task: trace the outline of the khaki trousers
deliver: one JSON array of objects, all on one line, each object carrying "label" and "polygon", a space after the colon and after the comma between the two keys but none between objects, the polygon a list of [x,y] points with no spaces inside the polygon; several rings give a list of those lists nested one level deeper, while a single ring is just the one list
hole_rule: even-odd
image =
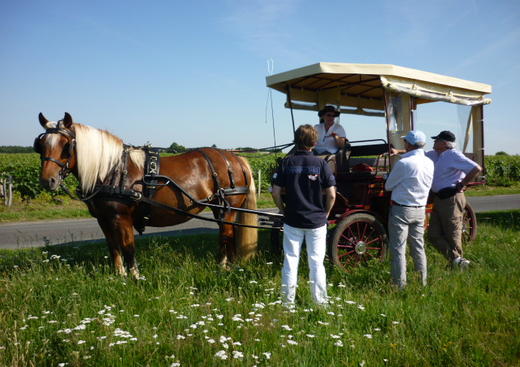
[{"label": "khaki trousers", "polygon": [[466,201],[464,193],[459,193],[449,198],[441,199],[436,196],[434,198],[434,206],[430,217],[429,236],[430,240],[435,248],[449,260],[453,261],[455,258],[463,256],[462,241],[462,233],[464,209],[466,205]]}]

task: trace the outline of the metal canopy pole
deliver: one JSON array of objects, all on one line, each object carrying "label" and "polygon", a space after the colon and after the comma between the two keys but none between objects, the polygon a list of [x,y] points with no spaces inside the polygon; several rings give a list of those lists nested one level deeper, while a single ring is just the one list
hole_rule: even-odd
[{"label": "metal canopy pole", "polygon": [[291,99],[290,91],[290,87],[291,86],[287,85],[287,97],[290,110],[291,114],[292,125],[293,129],[293,133],[294,133],[296,129],[295,130],[295,125],[293,109]]}]

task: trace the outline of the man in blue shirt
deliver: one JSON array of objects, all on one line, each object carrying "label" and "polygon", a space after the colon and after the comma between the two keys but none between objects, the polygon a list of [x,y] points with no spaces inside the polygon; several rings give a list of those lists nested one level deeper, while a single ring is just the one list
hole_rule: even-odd
[{"label": "man in blue shirt", "polygon": [[431,138],[435,140],[433,149],[425,154],[435,163],[435,170],[432,187],[432,191],[434,195],[434,205],[430,220],[429,235],[432,244],[456,267],[465,268],[469,266],[470,261],[463,258],[462,241],[462,231],[464,210],[466,203],[464,189],[468,183],[475,179],[482,169],[479,165],[468,158],[462,153],[455,149],[455,135],[449,131],[443,131]]},{"label": "man in blue shirt", "polygon": [[[312,150],[316,144],[318,136],[316,130],[310,125],[302,125],[295,131],[294,140],[296,147],[295,154],[284,158],[280,164],[273,178],[272,194],[275,204],[284,215],[284,236],[283,240],[284,254],[284,263],[282,271],[282,295],[284,303],[293,306],[296,294],[298,266],[302,244],[305,238],[308,257],[311,292],[314,302],[318,304],[327,304],[326,275],[323,263],[326,251],[327,220],[335,200],[335,178],[330,168],[324,160],[312,154]],[[281,192],[285,190],[283,199]],[[322,199],[325,192],[325,201]]]},{"label": "man in blue shirt", "polygon": [[406,287],[406,246],[408,240],[410,244],[411,254],[414,260],[415,268],[421,275],[422,284],[426,286],[427,278],[427,263],[424,246],[424,231],[425,209],[434,174],[434,163],[425,156],[423,149],[427,138],[423,132],[416,130],[408,133],[404,138],[406,152],[394,166],[385,183],[385,190],[392,191],[391,198],[391,206],[388,225],[389,237],[389,245],[392,256],[392,280],[400,288]]}]

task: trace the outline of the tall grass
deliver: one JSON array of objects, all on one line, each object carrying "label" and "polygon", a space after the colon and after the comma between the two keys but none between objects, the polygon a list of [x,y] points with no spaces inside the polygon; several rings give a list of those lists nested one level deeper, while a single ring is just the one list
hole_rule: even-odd
[{"label": "tall grass", "polygon": [[398,292],[390,285],[389,262],[375,263],[345,273],[328,267],[329,294],[333,303],[327,308],[314,308],[307,285],[306,260],[302,259],[296,310],[288,310],[279,303],[281,260],[268,252],[268,233],[261,238],[264,251],[254,261],[223,271],[215,264],[216,238],[212,235],[176,238],[153,238],[138,242],[138,257],[144,279],[137,282],[113,276],[105,245],[57,246],[38,249],[0,252],[0,366],[289,366],[510,366],[520,364],[518,279],[520,275],[519,233],[520,211],[480,215],[479,239],[467,247],[466,255],[475,265],[467,273],[450,270],[441,256],[429,247],[429,285],[423,289],[411,273],[408,289]]}]

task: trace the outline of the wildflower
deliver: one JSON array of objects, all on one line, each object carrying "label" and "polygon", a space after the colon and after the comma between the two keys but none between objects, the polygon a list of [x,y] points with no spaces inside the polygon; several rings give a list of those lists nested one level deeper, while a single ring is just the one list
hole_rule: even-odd
[{"label": "wildflower", "polygon": [[207,340],[208,343],[213,344],[216,342],[214,339],[211,338]]},{"label": "wildflower", "polygon": [[392,321],[392,324],[397,325],[401,323],[398,321]]},{"label": "wildflower", "polygon": [[274,262],[268,262],[265,264],[270,265],[274,264],[272,263]]},{"label": "wildflower", "polygon": [[288,331],[290,331],[293,329],[288,325],[282,325],[281,328]]},{"label": "wildflower", "polygon": [[187,338],[183,335],[181,334],[180,334],[178,335],[177,335],[176,339],[179,340],[183,340]]},{"label": "wildflower", "polygon": [[215,355],[215,357],[219,358],[223,360],[226,360],[228,357],[226,351],[222,350],[218,351]]},{"label": "wildflower", "polygon": [[341,347],[343,347],[344,346],[342,341],[341,340],[337,340],[334,344],[334,346]]},{"label": "wildflower", "polygon": [[330,337],[333,339],[340,339],[340,336],[339,335],[331,334],[330,333]]},{"label": "wildflower", "polygon": [[345,302],[345,303],[350,304],[356,304],[356,302],[348,300],[346,301]]},{"label": "wildflower", "polygon": [[76,343],[79,345],[86,343],[86,341],[84,340],[80,340]]},{"label": "wildflower", "polygon": [[249,284],[257,284],[259,283],[255,280],[251,280],[250,282],[249,280]]},{"label": "wildflower", "polygon": [[368,339],[372,339],[372,335],[370,334],[364,334],[363,336],[367,338]]},{"label": "wildflower", "polygon": [[381,313],[380,316],[385,317],[387,317],[386,314]]},{"label": "wildflower", "polygon": [[291,339],[287,341],[288,344],[295,345],[299,345],[297,344],[299,343],[294,340]]},{"label": "wildflower", "polygon": [[236,359],[242,359],[244,356],[242,352],[238,351],[234,351],[232,352],[233,354],[233,358]]},{"label": "wildflower", "polygon": [[232,321],[243,322],[245,321],[242,319],[242,315],[240,314],[236,314],[232,317]]},{"label": "wildflower", "polygon": [[363,312],[365,309],[366,308],[362,305],[358,305],[358,309],[362,310]]},{"label": "wildflower", "polygon": [[178,362],[174,362],[169,366],[172,367],[179,367],[182,365]]},{"label": "wildflower", "polygon": [[221,335],[219,339],[220,343],[224,343],[229,340],[230,341],[233,339],[230,337],[222,336]]},{"label": "wildflower", "polygon": [[329,325],[329,322],[318,321],[317,323],[321,325],[325,326]]},{"label": "wildflower", "polygon": [[377,331],[381,331],[381,329],[379,328],[375,328],[372,330]]},{"label": "wildflower", "polygon": [[267,360],[269,360],[271,357],[271,352],[264,352],[262,353]]}]

